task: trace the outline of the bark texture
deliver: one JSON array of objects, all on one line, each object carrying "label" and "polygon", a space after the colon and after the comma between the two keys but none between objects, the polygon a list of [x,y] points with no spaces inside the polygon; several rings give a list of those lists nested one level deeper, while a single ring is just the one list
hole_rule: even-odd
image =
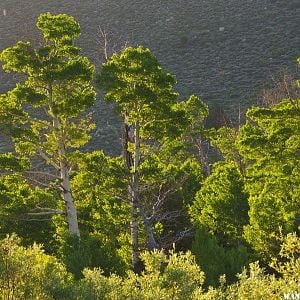
[{"label": "bark texture", "polygon": [[[66,208],[67,219],[69,232],[72,235],[74,235],[80,238],[80,233],[79,229],[77,216],[77,212],[73,197],[71,190],[70,178],[69,169],[69,165],[66,158],[65,144],[65,140],[64,133],[58,133],[57,140],[57,144],[59,164],[59,170],[61,182],[62,195]],[[60,123],[57,117],[54,117],[53,124],[55,128],[60,129]]]}]

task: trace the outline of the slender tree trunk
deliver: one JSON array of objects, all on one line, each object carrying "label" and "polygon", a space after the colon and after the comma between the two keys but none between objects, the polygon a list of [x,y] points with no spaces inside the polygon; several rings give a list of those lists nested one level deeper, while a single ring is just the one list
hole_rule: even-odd
[{"label": "slender tree trunk", "polygon": [[[64,200],[66,208],[67,214],[67,218],[69,233],[80,238],[80,233],[79,229],[77,216],[77,212],[73,197],[71,190],[69,167],[66,158],[64,139],[63,136],[58,136],[57,139],[58,153],[60,170],[60,175],[62,192],[62,196]],[[53,122],[54,128],[59,128],[60,123],[57,117],[54,117]]]},{"label": "slender tree trunk", "polygon": [[[135,272],[138,272],[139,259],[138,244],[138,199],[139,201],[138,192],[138,174],[137,169],[139,162],[139,135],[140,134],[136,135],[136,127],[134,134],[131,131],[133,126],[126,124],[126,120],[124,123],[124,140],[123,149],[124,161],[125,165],[131,173],[128,189],[129,196],[131,207],[131,222],[130,226],[131,242],[132,251],[131,255],[132,261],[132,267]],[[133,159],[133,154],[128,150],[129,142],[134,143],[134,153],[136,153]]]},{"label": "slender tree trunk", "polygon": [[[132,127],[125,123],[124,128],[124,159],[126,167],[131,171],[131,175],[129,187],[129,194],[131,206],[131,233],[132,255],[132,266],[134,271],[137,272],[139,271],[139,258],[138,237],[138,233],[139,225],[138,221],[139,213],[139,209],[142,216],[143,223],[145,226],[146,231],[148,236],[149,246],[150,249],[155,249],[160,248],[158,244],[155,240],[152,228],[150,223],[141,206],[139,195],[139,172],[138,168],[140,163],[140,129],[139,124],[137,121],[134,126],[134,135],[131,131]],[[134,143],[134,149],[133,154],[128,151],[128,143],[130,142]]]},{"label": "slender tree trunk", "polygon": [[140,159],[140,143],[139,130],[140,130],[138,121],[137,123],[136,121],[134,129],[134,147],[133,164],[132,171],[130,188],[131,194],[131,217],[132,221],[131,226],[132,253],[132,263],[134,271],[138,271],[139,258],[138,245],[138,219],[139,197],[139,192],[138,190],[139,186],[139,177],[138,170]]},{"label": "slender tree trunk", "polygon": [[212,173],[211,172],[208,159],[208,153],[207,155],[208,149],[208,142],[207,142],[201,138],[200,139],[196,139],[196,143],[198,150],[198,155],[199,159],[203,166],[204,170],[206,176],[208,176]]},{"label": "slender tree trunk", "polygon": [[138,214],[137,197],[136,182],[134,177],[136,177],[137,176],[132,175],[132,180],[130,188],[131,198],[131,233],[132,253],[132,266],[134,271],[138,271],[139,258],[138,245]]},{"label": "slender tree trunk", "polygon": [[148,236],[149,248],[151,250],[155,249],[159,249],[159,245],[156,241],[154,236],[151,224],[149,220],[146,215],[146,214],[142,208],[143,207],[140,207],[140,211],[142,216],[142,218],[145,228],[146,231]]},{"label": "slender tree trunk", "polygon": [[70,180],[69,172],[67,167],[63,160],[60,164],[60,173],[61,181],[63,192],[63,196],[65,203],[67,211],[67,217],[69,232],[72,235],[74,235],[80,238],[80,233],[78,223],[76,206],[75,205],[71,191]]}]

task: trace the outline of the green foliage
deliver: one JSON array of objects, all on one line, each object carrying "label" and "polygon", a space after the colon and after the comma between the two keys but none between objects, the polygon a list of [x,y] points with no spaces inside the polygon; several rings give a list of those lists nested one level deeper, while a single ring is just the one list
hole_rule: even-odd
[{"label": "green foliage", "polygon": [[[5,96],[1,97],[1,115],[9,114],[13,116],[5,122],[9,124],[18,119],[19,127],[23,128],[25,123],[27,131],[22,131],[20,135],[15,135],[16,149],[21,154],[32,155],[44,151],[50,159],[56,163],[59,158],[57,155],[58,141],[64,143],[65,148],[77,148],[85,144],[89,139],[88,133],[92,127],[87,117],[85,119],[79,116],[88,108],[92,106],[95,101],[95,93],[91,85],[94,69],[87,58],[79,55],[80,49],[74,45],[74,38],[79,35],[79,25],[73,18],[63,14],[54,16],[49,13],[40,15],[37,24],[43,33],[44,43],[39,49],[34,49],[29,42],[19,42],[15,45],[2,51],[0,58],[4,62],[3,67],[6,72],[14,71],[25,75],[25,81],[19,84]],[[28,105],[32,108],[27,111]],[[35,110],[35,114],[31,113]]]},{"label": "green foliage", "polygon": [[4,171],[11,171],[18,172],[23,171],[29,168],[30,167],[30,163],[28,159],[24,158],[20,157],[22,158],[16,157],[13,153],[9,152],[5,152],[7,153],[0,154],[0,170]]},{"label": "green foliage", "polygon": [[252,300],[261,299],[280,299],[284,298],[284,294],[289,294],[291,300],[294,297],[290,295],[299,293],[300,252],[300,239],[294,234],[288,234],[282,241],[280,253],[281,261],[283,258],[283,261],[279,262],[275,259],[272,265],[280,275],[277,278],[273,275],[266,274],[264,269],[259,266],[258,262],[251,264],[248,273],[245,269],[241,274],[238,274],[239,282],[232,286],[228,287],[226,295],[226,299],[254,299]]},{"label": "green foliage", "polygon": [[[247,123],[239,130],[223,127],[216,131],[204,129],[204,121],[208,115],[208,108],[199,97],[192,95],[188,100],[180,102],[174,88],[176,81],[174,76],[164,71],[150,50],[142,47],[128,47],[120,54],[115,54],[103,66],[96,83],[105,93],[106,102],[114,102],[124,121],[127,134],[124,149],[128,162],[126,168],[121,157],[111,158],[99,151],[84,153],[77,150],[88,142],[94,125],[86,111],[94,104],[96,95],[92,85],[94,67],[75,44],[75,40],[80,34],[80,27],[73,17],[62,14],[45,13],[38,18],[37,27],[41,30],[43,42],[37,50],[28,42],[19,42],[1,52],[0,57],[5,71],[21,74],[24,80],[5,95],[0,95],[0,131],[11,138],[15,146],[15,152],[0,154],[0,237],[14,232],[23,237],[22,241],[13,235],[0,241],[0,299],[260,299],[279,299],[288,293],[299,292],[300,254],[299,237],[291,233],[299,229],[300,185],[300,99],[288,99],[270,108],[253,107],[247,111]],[[152,247],[168,248],[173,240],[179,241],[190,226],[186,209],[188,205],[196,231],[192,249],[195,254],[157,251],[145,252],[140,255],[143,266],[140,275],[129,270],[131,249],[138,257],[141,248]],[[215,163],[211,174],[203,181],[203,168],[210,174],[209,163],[202,147],[208,137],[220,151],[225,161]],[[244,246],[246,240],[254,252],[276,275],[269,274],[255,262],[240,273],[235,283],[234,275],[249,263],[249,250]],[[43,183],[31,177],[31,170],[41,158],[44,162],[39,173],[51,172]],[[60,209],[61,215],[50,218],[36,212],[44,206]],[[74,237],[66,229],[65,215],[69,216],[75,214]],[[56,254],[65,264],[59,263],[56,258],[45,254],[37,242],[46,242],[46,249]],[[81,231],[81,240],[77,224],[77,212],[73,200],[75,199]],[[206,273],[207,290],[203,290],[204,274],[200,269]],[[130,246],[130,220],[132,232],[136,229]],[[75,274],[75,283],[68,270]],[[33,246],[25,248],[20,244]]]},{"label": "green foliage", "polygon": [[[50,173],[45,182],[31,181],[43,186],[48,186],[60,193],[66,208],[66,213],[70,233],[79,236],[79,232],[75,205],[69,185],[71,169],[76,166],[76,161],[71,160],[74,149],[85,145],[90,139],[89,133],[94,127],[90,117],[84,112],[93,105],[96,99],[96,94],[91,83],[93,79],[94,67],[87,58],[80,55],[80,49],[75,46],[75,39],[80,33],[80,27],[73,17],[64,14],[54,15],[46,13],[39,15],[37,26],[41,30],[43,41],[40,47],[36,49],[28,42],[19,42],[15,45],[4,50],[0,55],[0,60],[4,62],[3,69],[7,72],[15,72],[23,75],[24,81],[16,85],[14,89],[10,91],[5,95],[0,97],[0,118],[13,115],[3,121],[4,129],[9,127],[15,146],[15,151],[23,160],[28,158],[35,168],[38,160],[40,167],[39,172]],[[45,163],[41,166],[40,161]],[[9,162],[13,162],[11,157]]]},{"label": "green foliage", "polygon": [[244,192],[244,181],[237,167],[234,163],[225,163],[221,162],[214,165],[212,173],[203,183],[202,187],[197,194],[194,202],[190,209],[191,216],[194,223],[203,225],[219,237],[219,239],[225,244],[239,240],[241,240],[243,232],[243,226],[248,223],[248,212],[247,193]]},{"label": "green foliage", "polygon": [[[245,269],[237,276],[237,282],[230,285],[225,285],[226,281],[225,276],[220,277],[220,288],[209,288],[205,291],[202,287],[204,279],[204,275],[196,264],[194,259],[190,253],[182,254],[183,253],[176,254],[172,252],[167,256],[162,252],[158,251],[150,252],[145,252],[141,256],[145,266],[145,270],[140,276],[133,273],[129,272],[127,276],[122,278],[115,275],[108,277],[103,276],[102,270],[97,269],[84,271],[84,277],[80,282],[77,292],[77,299],[190,299],[201,300],[208,299],[212,300],[217,299],[282,299],[285,293],[295,293],[299,292],[299,278],[298,280],[300,262],[299,255],[299,238],[295,234],[284,237],[284,242],[281,247],[283,257],[286,259],[276,268],[280,276],[278,277],[266,274],[264,269],[259,266],[258,262],[250,264],[249,270]],[[227,259],[238,260],[243,256],[243,250],[240,249],[241,252],[237,251],[236,256],[228,253]],[[226,255],[214,261],[215,268],[219,262],[226,268],[227,268],[221,259],[226,259]],[[207,244],[203,244],[203,249],[206,252],[214,250],[210,247],[206,248]]]},{"label": "green foliage", "polygon": [[73,17],[64,14],[54,15],[54,16],[49,13],[45,13],[40,16],[38,21],[37,26],[42,32],[45,39],[51,41],[55,43],[60,43],[66,45],[71,45],[73,39],[80,35],[80,28],[79,24],[75,21]]},{"label": "green foliage", "polygon": [[117,107],[125,121],[126,124],[134,124],[138,122],[141,130],[140,134],[142,138],[149,138],[153,139],[162,138],[167,135],[175,133],[177,129],[173,122],[179,119],[184,123],[184,116],[182,111],[178,111],[176,106],[178,95],[172,90],[176,81],[174,76],[164,71],[155,57],[149,50],[139,45],[139,47],[127,47],[120,55],[114,54],[109,61],[103,64],[101,72],[96,79],[99,86],[105,93],[105,98],[107,102],[113,102],[117,104]]},{"label": "green foliage", "polygon": [[24,111],[20,103],[14,100],[12,101],[5,95],[0,95],[0,117],[1,115],[0,122],[0,131],[6,133],[12,133],[14,130],[17,124],[21,123],[26,122],[28,116]]},{"label": "green foliage", "polygon": [[278,276],[268,274],[265,269],[261,268],[258,262],[252,263],[239,274],[237,276],[238,281],[231,285],[225,285],[226,281],[224,275],[220,279],[221,286],[216,289],[210,287],[206,293],[198,293],[196,299],[206,300],[223,299],[221,300],[234,299],[249,300],[266,299],[270,300],[277,299],[295,299],[299,296],[299,269],[300,264],[299,251],[299,243],[300,241],[296,234],[290,234],[282,239],[283,243],[281,246],[281,252],[283,260],[280,264],[275,267]]},{"label": "green foliage", "polygon": [[282,299],[283,294],[278,289],[278,283],[276,280],[275,276],[266,275],[264,270],[259,265],[257,261],[256,263],[250,264],[249,271],[245,269],[242,273],[238,275],[239,281],[236,285],[229,287],[227,292],[226,299],[249,299],[253,300],[260,299]]},{"label": "green foliage", "polygon": [[[191,95],[186,101],[183,101],[178,104],[178,109],[183,111],[187,120],[187,125],[183,134],[186,139],[192,142],[197,143],[197,139],[202,138],[206,136],[208,130],[204,129],[204,122],[207,117],[209,112],[208,107],[199,97],[195,95]],[[184,121],[181,125],[184,125]]]},{"label": "green foliage", "polygon": [[176,299],[180,300],[191,299],[195,300],[214,299],[282,299],[286,293],[299,293],[300,249],[300,241],[296,234],[289,234],[281,239],[282,243],[280,254],[281,260],[274,260],[272,267],[276,269],[279,276],[269,275],[259,266],[258,262],[249,265],[249,270],[245,269],[237,276],[238,281],[230,285],[226,284],[225,276],[220,277],[220,287],[203,290],[204,274],[196,263],[194,257],[190,252],[184,253],[176,253],[172,251],[166,255],[163,251],[144,252],[141,256],[145,269],[142,274],[138,275],[130,271],[123,277],[113,274],[105,276],[100,268],[92,270],[84,269],[83,278],[74,282],[71,275],[67,273],[64,266],[58,262],[56,258],[45,254],[40,246],[36,245],[26,248],[19,245],[20,241],[15,235],[0,241],[0,291],[1,299],[93,299],[133,299],[137,300],[142,299]]},{"label": "green foliage", "polygon": [[43,251],[41,247],[35,244],[27,249],[19,245],[20,241],[15,235],[10,236],[0,242],[0,299],[70,299],[72,292],[71,286],[72,282],[72,277],[68,274],[63,266],[54,257],[46,255]]},{"label": "green foliage", "polygon": [[280,240],[281,244],[280,250],[278,258],[273,258],[270,266],[275,269],[278,273],[283,274],[286,278],[291,277],[293,278],[294,274],[300,274],[300,240],[296,233],[290,233],[285,236],[280,236]]},{"label": "green foliage", "polygon": [[105,300],[116,299],[127,299],[122,294],[122,290],[123,278],[113,274],[109,277],[104,277],[102,269],[96,269],[92,270],[86,269],[83,272],[84,278],[80,282],[77,288],[76,299],[89,300],[96,300],[101,299]]},{"label": "green foliage", "polygon": [[206,280],[205,281],[206,286],[218,286],[219,282],[219,277],[225,273],[228,283],[232,283],[235,279],[235,275],[242,270],[243,266],[247,265],[249,257],[249,254],[246,247],[241,245],[238,245],[234,247],[225,247],[219,244],[217,239],[214,235],[210,233],[203,227],[197,226],[196,232],[194,240],[192,246],[192,251],[195,257],[197,263],[205,273]]},{"label": "green foliage", "polygon": [[245,187],[249,194],[249,200],[250,212],[249,210],[250,223],[245,229],[245,236],[247,240],[256,251],[266,259],[277,255],[279,251],[279,244],[277,239],[281,229],[283,234],[297,230],[300,204],[300,172],[299,146],[300,126],[299,100],[284,101],[272,108],[252,108],[247,112],[248,120],[245,126],[242,127],[237,143],[241,153],[248,164],[246,171],[247,178]]},{"label": "green foliage", "polygon": [[56,217],[57,235],[60,256],[67,266],[70,271],[78,277],[81,277],[81,272],[84,267],[93,268],[97,266],[104,270],[106,274],[113,272],[123,274],[128,267],[129,263],[130,248],[129,241],[130,212],[127,200],[127,173],[121,158],[112,158],[106,155],[101,151],[96,151],[89,153],[82,153],[78,152],[74,153],[72,159],[76,160],[78,164],[78,169],[72,179],[72,187],[75,199],[80,199],[77,203],[78,216],[80,221],[81,233],[81,241],[79,246],[72,238],[67,238],[63,219],[60,217]]},{"label": "green foliage", "polygon": [[208,116],[208,107],[199,97],[195,95],[191,95],[186,101],[182,101],[177,104],[178,110],[183,112],[186,122],[182,119],[178,121],[181,132],[181,135],[176,137],[176,141],[182,144],[182,148],[185,150],[187,157],[192,157],[196,158],[201,165],[204,172],[207,176],[210,172],[210,169],[208,155],[208,146],[209,148],[208,139],[212,135],[213,131],[212,129],[207,129],[204,124],[206,119]]},{"label": "green foliage", "polygon": [[56,240],[58,247],[56,254],[63,262],[66,266],[67,270],[73,274],[76,279],[82,278],[82,272],[84,268],[93,268],[98,267],[104,270],[106,276],[114,272],[120,274],[124,274],[129,268],[129,258],[130,250],[128,238],[122,240],[123,236],[118,232],[119,235],[115,237],[111,235],[106,237],[105,233],[91,232],[83,232],[79,244],[76,237],[68,235],[67,231],[64,235],[60,233]]},{"label": "green foliage", "polygon": [[[125,123],[126,137],[124,144],[124,150],[127,166],[130,172],[128,183],[131,191],[132,215],[132,224],[135,224],[132,232],[133,244],[137,245],[137,230],[139,221],[137,216],[140,215],[150,248],[156,248],[160,244],[169,247],[162,241],[161,234],[172,237],[177,229],[170,226],[179,212],[184,210],[183,203],[190,196],[182,194],[183,186],[187,187],[189,179],[193,180],[195,174],[188,174],[189,171],[197,173],[194,162],[185,155],[184,159],[186,163],[173,158],[169,150],[173,151],[188,125],[188,116],[198,124],[191,115],[195,114],[199,119],[203,118],[199,111],[205,115],[205,106],[199,98],[194,96],[184,105],[178,103],[178,94],[174,92],[175,77],[164,71],[150,50],[142,47],[128,47],[120,55],[114,54],[109,61],[103,64],[101,72],[97,78],[98,86],[104,90],[106,101],[115,103]],[[194,107],[199,103],[203,104],[197,111],[192,112]],[[137,257],[137,251],[133,250],[133,257]],[[173,211],[168,211],[169,207],[173,207]],[[134,129],[129,133],[128,128]],[[129,156],[133,161],[128,160]],[[164,221],[168,218],[168,222]],[[143,240],[141,244],[145,244]]]},{"label": "green foliage", "polygon": [[194,299],[193,294],[200,289],[204,279],[204,275],[196,264],[191,253],[178,253],[170,252],[168,256],[160,251],[146,252],[140,256],[145,266],[145,271],[139,276],[130,271],[125,278],[121,278],[113,274],[108,278],[103,276],[101,270],[97,269],[92,271],[88,269],[84,271],[85,278],[81,280],[79,290],[78,299],[160,299]]},{"label": "green foliage", "polygon": [[240,170],[240,171],[244,171],[244,166],[242,162],[242,158],[239,152],[239,150],[236,144],[235,144],[237,137],[239,133],[237,129],[233,128],[225,127],[221,127],[210,135],[211,143],[211,144],[219,150],[224,160],[228,162],[234,162],[239,166]]},{"label": "green foliage", "polygon": [[15,174],[0,177],[0,237],[2,238],[9,234],[16,233],[23,238],[23,242],[27,244],[31,244],[35,241],[42,243],[48,243],[53,233],[53,229],[51,225],[51,219],[43,216],[39,217],[32,217],[27,213],[36,207],[36,205],[53,205],[55,202],[55,195],[48,190],[43,190],[39,188],[31,188],[28,184],[25,179]]}]

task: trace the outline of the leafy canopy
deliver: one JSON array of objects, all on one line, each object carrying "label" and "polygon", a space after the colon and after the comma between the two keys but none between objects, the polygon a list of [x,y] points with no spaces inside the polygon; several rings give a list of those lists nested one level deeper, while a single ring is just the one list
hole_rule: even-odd
[{"label": "leafy canopy", "polygon": [[127,124],[134,124],[138,121],[141,128],[141,137],[163,137],[166,132],[172,128],[172,120],[177,120],[183,116],[182,112],[176,111],[175,106],[179,95],[172,90],[176,81],[174,76],[164,71],[155,57],[149,50],[139,45],[139,47],[127,47],[120,55],[114,54],[109,61],[103,64],[101,72],[97,79],[98,86],[105,92],[105,97],[106,101],[116,103],[119,111]]},{"label": "leafy canopy", "polygon": [[299,108],[300,102],[299,98],[291,101],[285,100],[271,108],[256,108],[249,109],[247,113],[248,121],[242,128],[237,140],[239,150],[247,164],[246,173],[247,178],[245,187],[249,194],[249,203],[250,209],[249,213],[250,225],[245,228],[245,236],[248,241],[256,251],[266,258],[276,255],[279,250],[279,245],[277,239],[281,229],[284,235],[297,229],[297,219],[299,218],[300,196],[300,159],[299,155],[300,141],[300,112]]}]

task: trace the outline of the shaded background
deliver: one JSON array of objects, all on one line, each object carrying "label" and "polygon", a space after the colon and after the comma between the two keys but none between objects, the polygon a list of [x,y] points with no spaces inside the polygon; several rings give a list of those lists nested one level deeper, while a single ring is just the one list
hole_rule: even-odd
[{"label": "shaded background", "polygon": [[[40,12],[67,13],[75,17],[80,24],[82,33],[77,42],[83,50],[83,54],[89,57],[98,69],[103,60],[102,39],[99,26],[108,34],[110,49],[119,49],[125,45],[143,45],[150,48],[162,64],[166,70],[176,75],[178,81],[177,88],[183,99],[194,92],[213,108],[223,106],[233,119],[237,118],[240,105],[242,110],[257,102],[257,94],[268,81],[270,77],[285,68],[296,77],[297,70],[296,59],[300,54],[299,24],[300,14],[300,0],[184,0],[77,0],[52,1],[48,0],[0,0],[0,51],[20,40],[31,40],[37,47],[39,43],[39,33],[35,25]],[[88,150],[100,148],[112,154],[120,153],[120,123],[109,105],[103,103],[101,93],[94,109],[97,129]],[[13,87],[17,79],[11,74],[5,74],[0,70],[0,92],[2,93]]]}]

